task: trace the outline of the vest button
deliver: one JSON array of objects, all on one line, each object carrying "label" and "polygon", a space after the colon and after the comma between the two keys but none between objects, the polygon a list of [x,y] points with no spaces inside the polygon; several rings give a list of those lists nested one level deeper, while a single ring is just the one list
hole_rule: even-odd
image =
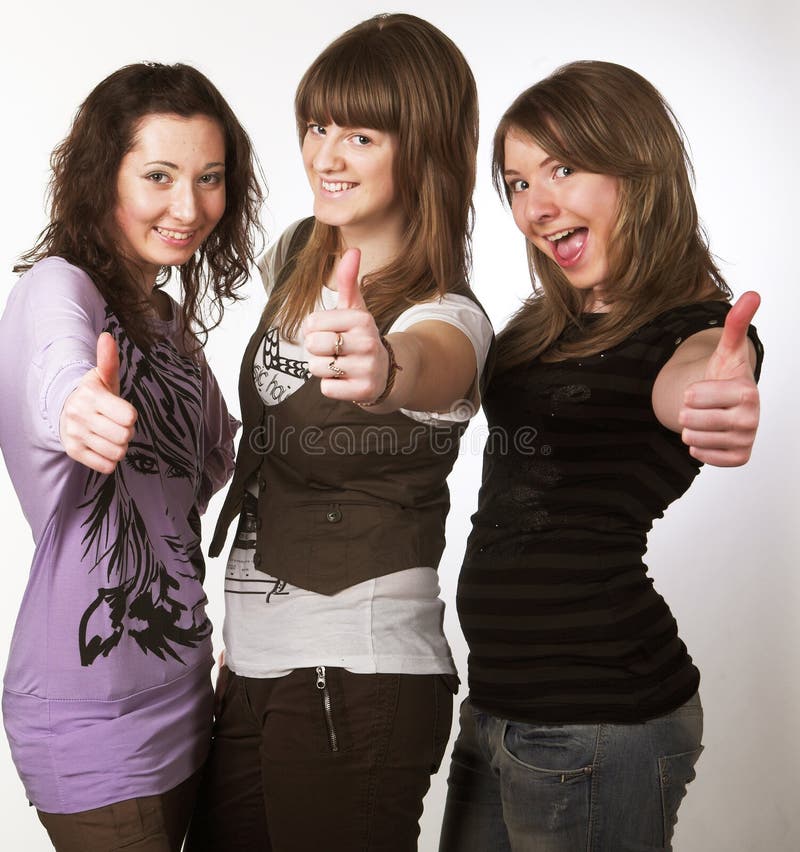
[{"label": "vest button", "polygon": [[253,557],[253,562],[254,566],[258,567],[261,563],[262,559],[261,554],[257,553],[255,553]]},{"label": "vest button", "polygon": [[329,523],[339,523],[342,519],[342,512],[338,509],[332,509],[327,512],[326,518]]}]

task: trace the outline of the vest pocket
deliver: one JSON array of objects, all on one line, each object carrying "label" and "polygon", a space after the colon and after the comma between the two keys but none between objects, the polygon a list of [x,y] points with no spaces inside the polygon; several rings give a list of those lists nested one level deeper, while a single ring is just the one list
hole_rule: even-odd
[{"label": "vest pocket", "polygon": [[389,503],[347,500],[321,500],[285,506],[274,513],[269,509],[260,513],[265,519],[264,530],[259,531],[259,548],[263,547],[264,565],[270,565],[275,574],[304,589],[330,595],[370,578],[428,563],[421,562],[418,542],[419,512]]}]

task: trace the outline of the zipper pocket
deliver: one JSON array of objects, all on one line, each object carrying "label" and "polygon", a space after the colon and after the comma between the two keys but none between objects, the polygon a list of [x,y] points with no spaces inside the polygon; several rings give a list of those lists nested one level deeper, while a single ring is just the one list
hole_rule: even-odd
[{"label": "zipper pocket", "polygon": [[332,710],[332,702],[330,693],[326,679],[326,670],[324,666],[316,666],[316,687],[321,693],[322,697],[323,711],[327,729],[329,745],[332,752],[337,752],[339,749],[338,738],[334,724]]}]

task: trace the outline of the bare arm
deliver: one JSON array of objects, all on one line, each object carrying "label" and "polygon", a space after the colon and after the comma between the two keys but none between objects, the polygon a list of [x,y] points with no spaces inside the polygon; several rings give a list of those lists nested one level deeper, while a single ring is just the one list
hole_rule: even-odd
[{"label": "bare arm", "polygon": [[750,456],[759,421],[759,396],[754,377],[756,358],[755,349],[747,337],[747,329],[761,301],[756,293],[749,292],[744,294],[730,310],[723,329],[711,329],[697,333],[686,340],[659,372],[653,387],[652,398],[653,409],[659,421],[666,427],[681,434],[691,453],[698,460],[718,466],[737,466],[746,463]]},{"label": "bare arm", "polygon": [[[330,398],[370,403],[381,395],[386,385],[390,360],[374,321],[366,307],[357,283],[358,251],[350,250],[343,258],[338,271],[339,300],[337,309],[313,313],[306,322],[306,348],[310,355],[309,370],[321,378],[321,391]],[[454,403],[469,394],[475,382],[477,365],[474,348],[465,334],[450,324],[436,320],[427,320],[415,324],[405,331],[391,334],[388,338],[401,371],[397,371],[391,393],[379,404],[366,409],[381,414],[401,408],[423,411],[449,411]],[[337,379],[330,367],[339,336],[341,340],[341,354],[335,361],[336,368],[344,372]]]}]

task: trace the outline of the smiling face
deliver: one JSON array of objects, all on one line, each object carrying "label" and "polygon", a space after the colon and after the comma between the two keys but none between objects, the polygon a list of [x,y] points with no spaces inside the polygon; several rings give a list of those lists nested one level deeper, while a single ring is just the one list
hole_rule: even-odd
[{"label": "smiling face", "polygon": [[117,178],[117,202],[114,214],[117,244],[122,254],[144,277],[145,288],[151,289],[161,266],[181,265],[190,258],[218,223],[225,209],[225,181],[224,177],[225,147],[222,130],[216,121],[206,116],[198,115],[187,118],[171,114],[150,114],[141,119],[136,127],[132,147],[122,159]]},{"label": "smiling face", "polygon": [[603,310],[602,291],[609,274],[609,242],[618,217],[619,182],[616,177],[579,170],[555,159],[530,138],[512,130],[506,136],[504,146],[504,179],[509,189],[513,216],[516,224],[529,241],[560,267],[572,287],[592,294],[587,298],[586,310]]},{"label": "smiling face", "polygon": [[405,229],[405,216],[394,178],[394,163],[397,150],[396,134],[364,128],[341,127],[332,123],[323,125],[310,121],[302,145],[303,162],[314,196],[314,216],[322,222],[340,228],[346,244],[356,244],[362,235],[375,236],[382,232],[391,240],[399,239]]}]

